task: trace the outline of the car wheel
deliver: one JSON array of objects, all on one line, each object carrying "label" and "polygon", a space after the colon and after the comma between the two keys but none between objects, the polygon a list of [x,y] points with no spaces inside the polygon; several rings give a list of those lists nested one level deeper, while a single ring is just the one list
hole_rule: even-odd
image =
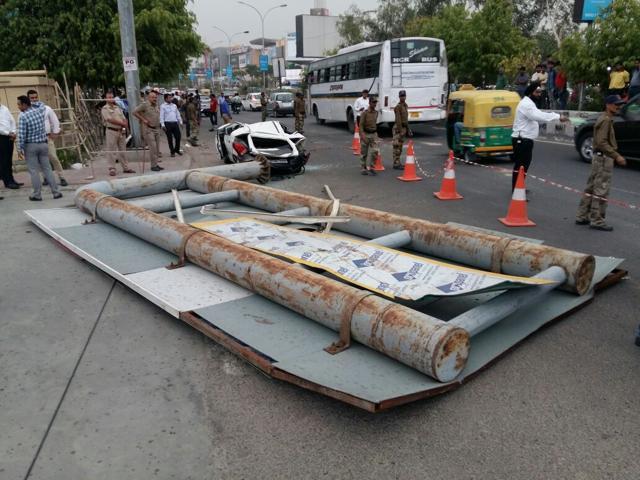
[{"label": "car wheel", "polygon": [[578,143],[579,148],[578,149],[580,156],[583,161],[587,163],[591,163],[593,154],[593,134],[590,132],[584,134],[579,138]]}]

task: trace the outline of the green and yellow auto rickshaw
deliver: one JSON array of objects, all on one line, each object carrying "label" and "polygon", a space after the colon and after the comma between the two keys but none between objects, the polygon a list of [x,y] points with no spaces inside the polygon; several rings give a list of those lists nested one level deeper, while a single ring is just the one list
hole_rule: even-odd
[{"label": "green and yellow auto rickshaw", "polygon": [[454,92],[449,95],[447,106],[447,140],[449,148],[459,156],[463,156],[470,161],[475,161],[479,157],[512,156],[512,146],[511,135],[516,109],[521,97],[515,92],[503,90],[475,90],[470,86],[464,86],[458,91]]}]

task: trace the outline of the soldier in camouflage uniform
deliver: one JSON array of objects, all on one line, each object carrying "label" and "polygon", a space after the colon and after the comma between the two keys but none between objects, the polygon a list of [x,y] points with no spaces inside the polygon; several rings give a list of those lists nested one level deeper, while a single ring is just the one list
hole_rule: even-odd
[{"label": "soldier in camouflage uniform", "polygon": [[379,152],[378,144],[377,125],[377,121],[378,113],[376,109],[377,105],[377,98],[369,98],[369,105],[368,109],[360,113],[359,133],[361,142],[361,175],[377,175],[376,171],[373,169],[375,160]]},{"label": "soldier in camouflage uniform", "polygon": [[408,107],[406,103],[406,91],[402,89],[399,93],[399,103],[394,107],[395,121],[393,128],[393,138],[392,142],[393,150],[393,169],[402,169],[403,167],[400,161],[403,145],[406,137],[412,137],[414,133],[409,129],[408,118]]},{"label": "soldier in camouflage uniform", "polygon": [[294,102],[295,129],[300,133],[304,133],[304,120],[306,116],[306,111],[305,104],[303,96],[301,92],[297,92]]},{"label": "soldier in camouflage uniform", "polygon": [[[613,228],[605,223],[605,217],[607,204],[606,200],[609,194],[614,163],[622,166],[626,165],[626,160],[617,152],[618,148],[613,125],[613,118],[617,113],[620,107],[624,102],[619,95],[610,95],[605,98],[606,111],[599,117],[594,126],[593,145],[593,155],[589,179],[576,216],[576,225],[588,225],[593,229],[612,232]],[[600,197],[595,199],[592,195]]]},{"label": "soldier in camouflage uniform", "polygon": [[260,98],[261,112],[261,120],[262,122],[266,121],[267,115],[267,100],[265,92],[261,92]]},{"label": "soldier in camouflage uniform", "polygon": [[198,146],[198,142],[199,124],[200,114],[199,103],[196,97],[190,96],[187,101],[185,109],[187,120],[189,123],[191,136],[188,139],[192,146]]}]

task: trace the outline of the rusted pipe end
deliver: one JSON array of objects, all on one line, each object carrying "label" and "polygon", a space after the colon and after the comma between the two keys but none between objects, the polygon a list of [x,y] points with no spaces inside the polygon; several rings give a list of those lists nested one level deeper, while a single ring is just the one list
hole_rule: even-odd
[{"label": "rusted pipe end", "polygon": [[269,182],[271,172],[271,168],[270,164],[265,156],[261,154],[259,154],[255,157],[255,161],[260,164],[260,173],[256,180],[261,184],[265,184]]},{"label": "rusted pipe end", "polygon": [[578,294],[583,295],[587,293],[591,285],[594,276],[596,263],[594,256],[588,255],[583,259],[575,273],[575,287]]},{"label": "rusted pipe end", "polygon": [[453,327],[441,336],[433,352],[432,361],[432,376],[436,379],[442,382],[448,382],[452,381],[459,375],[466,365],[469,354],[470,346],[470,337],[467,331],[463,329]]},{"label": "rusted pipe end", "polygon": [[95,217],[97,204],[104,198],[110,196],[103,193],[87,188],[88,189],[77,190],[74,201],[77,207],[82,211],[91,215]]}]

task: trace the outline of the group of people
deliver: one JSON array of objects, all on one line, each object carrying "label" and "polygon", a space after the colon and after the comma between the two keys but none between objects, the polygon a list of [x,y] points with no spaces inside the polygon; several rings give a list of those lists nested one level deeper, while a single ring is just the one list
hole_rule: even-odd
[{"label": "group of people", "polygon": [[617,63],[609,74],[609,79],[608,94],[631,98],[639,94],[640,94],[640,58],[636,58],[631,74],[626,70],[622,63]]},{"label": "group of people", "polygon": [[[617,152],[618,147],[613,126],[613,118],[625,102],[618,94],[610,94],[605,99],[605,110],[594,124],[593,147],[593,156],[590,175],[577,211],[575,223],[579,225],[587,225],[592,229],[611,232],[614,228],[605,222],[608,195],[609,195],[614,164],[626,166],[626,159]],[[531,164],[534,141],[539,135],[539,122],[559,121],[568,122],[568,117],[552,112],[543,112],[536,106],[543,92],[540,84],[534,81],[528,85],[516,110],[512,133],[514,167],[512,177],[512,192],[515,187],[518,174],[521,167],[527,172]]]},{"label": "group of people", "polygon": [[[55,137],[61,133],[60,122],[53,109],[39,100],[38,92],[32,89],[17,98],[17,106],[20,112],[17,123],[8,107],[0,104],[0,177],[7,189],[20,189],[24,184],[16,180],[13,175],[13,160],[14,145],[17,150],[19,159],[24,160],[29,170],[33,191],[29,197],[30,201],[42,201],[42,184],[49,186],[54,199],[63,197],[58,187],[69,185],[63,175],[63,169],[57,154],[54,142]],[[58,175],[58,181],[54,176],[52,165]]]},{"label": "group of people", "polygon": [[[373,168],[379,152],[378,122],[377,97],[369,97],[369,92],[366,88],[354,103],[355,121],[358,126],[361,145],[361,174],[374,176],[378,173]],[[409,127],[408,114],[408,106],[406,102],[406,90],[401,90],[398,95],[398,102],[394,108],[393,138],[392,142],[393,152],[393,169],[403,169],[400,159],[404,142],[408,137],[412,137],[413,133]]]},{"label": "group of people", "polygon": [[[538,82],[541,93],[535,100],[537,107],[541,109],[556,109],[565,110],[569,97],[567,86],[567,76],[560,62],[549,58],[544,62],[536,65],[535,70],[530,76],[525,66],[520,66],[517,74],[513,81],[516,92],[523,98],[527,87],[533,82]],[[504,71],[504,68],[500,67],[496,81],[496,90],[505,89],[509,83],[508,79]]]}]

